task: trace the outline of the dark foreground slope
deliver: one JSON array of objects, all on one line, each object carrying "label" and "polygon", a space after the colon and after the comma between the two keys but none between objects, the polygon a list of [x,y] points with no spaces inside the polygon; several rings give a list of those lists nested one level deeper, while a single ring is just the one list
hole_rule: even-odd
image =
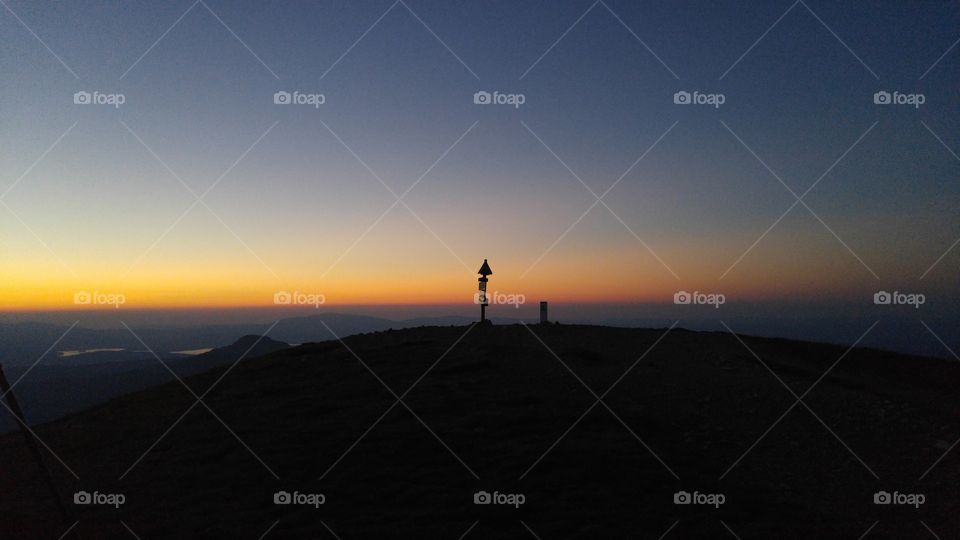
[{"label": "dark foreground slope", "polygon": [[[29,424],[48,422],[71,412],[76,412],[104,402],[113,397],[145,389],[182,377],[201,373],[222,365],[229,365],[241,356],[254,357],[290,347],[285,343],[259,336],[247,335],[226,346],[216,348],[205,353],[190,357],[163,355],[161,363],[151,351],[133,352],[101,352],[66,358],[55,358],[40,362],[32,366],[4,366],[7,377],[15,385],[16,395]],[[0,414],[0,433],[11,432],[19,426],[13,415]]]},{"label": "dark foreground slope", "polygon": [[[105,405],[36,429],[56,456],[44,454],[83,538],[252,538],[461,538],[606,538],[750,538],[860,538],[906,538],[955,537],[960,530],[960,452],[946,452],[960,434],[959,364],[865,350],[745,337],[745,345],[729,334],[574,326],[502,326],[430,328],[385,332],[293,348],[186,379],[196,397],[177,382],[117,399]],[[20,437],[0,437],[0,534],[5,538],[57,538],[65,531]],[[127,501],[120,508],[72,505],[76,490],[122,493]],[[874,505],[875,491],[924,494],[921,507]],[[525,495],[523,506],[474,505],[475,491]],[[324,493],[324,505],[274,505],[274,493]],[[725,496],[721,507],[673,504],[675,491]]]}]

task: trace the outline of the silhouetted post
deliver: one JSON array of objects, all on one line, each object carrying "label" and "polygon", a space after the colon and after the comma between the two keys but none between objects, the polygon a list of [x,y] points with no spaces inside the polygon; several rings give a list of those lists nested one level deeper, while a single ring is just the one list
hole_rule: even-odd
[{"label": "silhouetted post", "polygon": [[542,301],[539,303],[540,307],[540,324],[548,324],[548,301]]},{"label": "silhouetted post", "polygon": [[481,308],[481,323],[486,321],[485,314],[485,310],[488,304],[488,300],[486,292],[488,279],[487,276],[493,273],[488,264],[487,259],[484,259],[484,262],[478,272],[481,276],[478,280],[479,284],[479,289],[478,298]]},{"label": "silhouetted post", "polygon": [[38,445],[27,425],[22,411],[5,376],[2,365],[0,363],[0,394],[6,398],[10,410],[16,419],[27,444],[39,467],[40,472],[53,496],[55,503],[66,527],[71,529],[71,538],[78,539],[78,533],[72,529],[74,523],[67,509],[62,500],[50,473],[43,459]]}]

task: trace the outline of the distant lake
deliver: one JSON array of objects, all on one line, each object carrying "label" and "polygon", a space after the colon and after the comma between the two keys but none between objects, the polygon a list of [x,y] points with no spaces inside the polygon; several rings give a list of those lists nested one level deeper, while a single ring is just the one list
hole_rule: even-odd
[{"label": "distant lake", "polygon": [[58,351],[59,356],[64,358],[67,357],[71,357],[86,354],[102,352],[122,352],[126,350],[125,348],[95,348],[93,349],[72,350],[62,351]]},{"label": "distant lake", "polygon": [[206,353],[214,349],[212,348],[198,348],[200,349],[195,349],[178,351],[174,351],[170,354],[176,354],[190,356],[194,356]]},{"label": "distant lake", "polygon": [[[85,349],[58,351],[58,356],[62,358],[73,357],[88,354],[106,352],[126,352],[127,348],[93,348],[89,349]],[[213,348],[200,348],[196,349],[173,351],[168,354],[174,354],[188,356],[195,356],[203,354],[213,350]],[[149,352],[147,351],[131,351],[134,352]]]}]

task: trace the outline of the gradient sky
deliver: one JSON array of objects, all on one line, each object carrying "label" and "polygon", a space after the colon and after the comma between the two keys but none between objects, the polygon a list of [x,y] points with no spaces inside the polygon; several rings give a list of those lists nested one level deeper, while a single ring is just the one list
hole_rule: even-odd
[{"label": "gradient sky", "polygon": [[[943,2],[753,2],[551,2],[351,1],[60,2],[5,0],[10,9],[0,9],[0,230],[0,310],[71,309],[75,291],[122,292],[133,307],[268,305],[278,289],[323,293],[330,304],[469,302],[483,257],[494,269],[490,290],[570,302],[669,302],[677,289],[724,292],[729,300],[848,299],[865,302],[878,289],[921,290],[932,296],[957,297],[960,246],[936,262],[960,236],[960,160],[947,147],[960,151],[960,50],[947,51],[960,37],[960,5]],[[826,226],[801,204],[796,206],[734,268],[729,268],[796,200],[731,131],[799,195],[829,170],[804,200]],[[118,108],[74,105],[73,94],[79,90],[123,93],[128,101]],[[276,90],[324,93],[327,102],[318,108],[274,105]],[[725,94],[721,108],[674,105],[677,90]],[[877,90],[925,94],[921,108],[874,105]],[[525,94],[523,107],[474,105],[477,90]],[[566,235],[546,252],[596,200],[566,166],[599,195],[629,169],[617,187]],[[368,230],[396,200],[375,175],[399,195],[430,169],[408,196]],[[199,196],[213,186],[200,205],[181,181]]]}]

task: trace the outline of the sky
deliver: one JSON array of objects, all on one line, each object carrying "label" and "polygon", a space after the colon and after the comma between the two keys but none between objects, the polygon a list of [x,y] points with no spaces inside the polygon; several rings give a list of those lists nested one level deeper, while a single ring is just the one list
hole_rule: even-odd
[{"label": "sky", "polygon": [[[270,306],[283,291],[323,300],[325,305],[470,304],[483,258],[494,268],[489,290],[564,303],[671,303],[679,290],[724,294],[726,302],[871,306],[877,291],[924,293],[928,304],[950,311],[959,288],[960,117],[956,81],[960,79],[960,7],[948,2],[636,2],[284,1],[61,2],[6,0],[0,22],[0,312],[112,308],[110,297],[131,309]],[[313,96],[323,104],[275,104],[276,92]],[[84,92],[123,104],[76,104],[76,92]],[[488,92],[512,103],[476,104],[477,92]],[[677,105],[680,91],[711,102]],[[912,103],[876,104],[877,91]],[[91,293],[94,306],[77,298]]]}]

